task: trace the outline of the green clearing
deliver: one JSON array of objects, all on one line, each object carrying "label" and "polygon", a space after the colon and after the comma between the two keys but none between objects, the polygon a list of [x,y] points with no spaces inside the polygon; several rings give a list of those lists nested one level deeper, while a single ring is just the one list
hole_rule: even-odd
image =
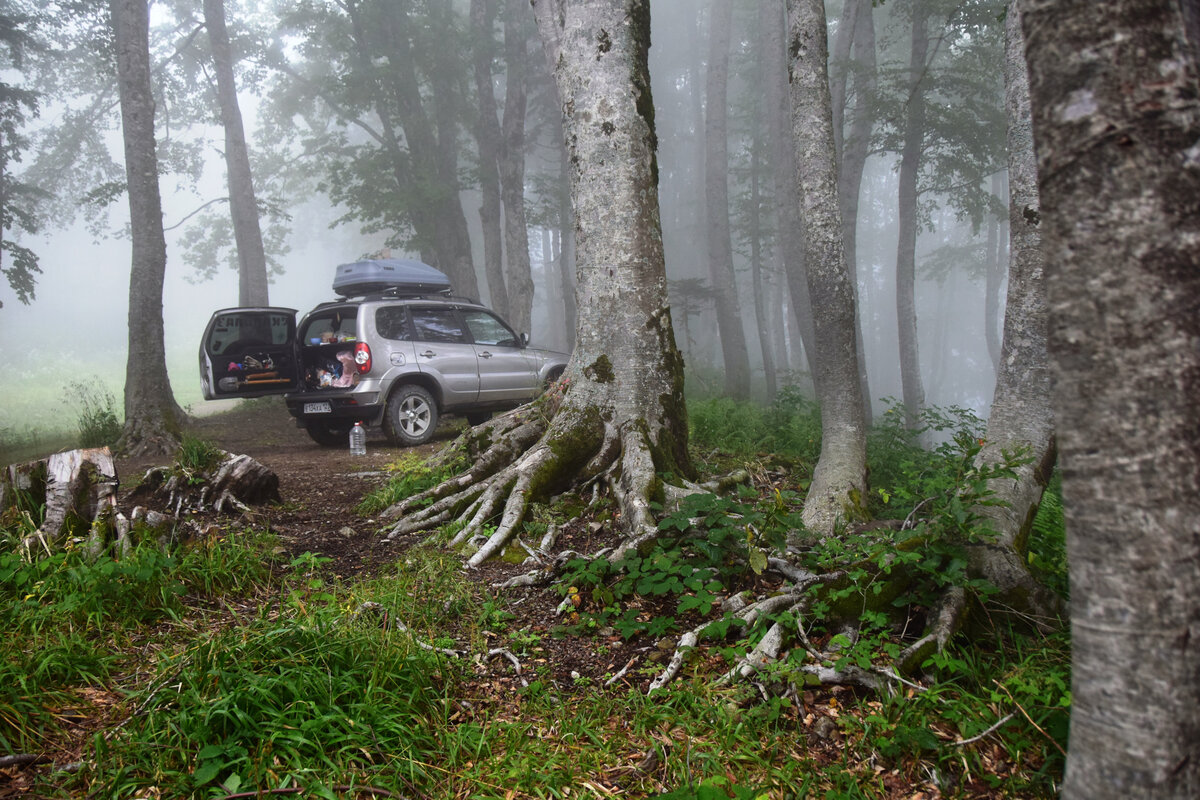
[{"label": "green clearing", "polygon": [[[580,613],[545,631],[532,630],[518,617],[522,610],[461,570],[459,555],[421,546],[402,553],[393,568],[369,579],[338,582],[315,555],[286,560],[269,532],[234,530],[167,555],[146,543],[122,561],[67,551],[31,564],[2,547],[0,582],[0,755],[65,752],[69,743],[82,743],[82,762],[16,770],[31,796],[54,798],[226,798],[238,796],[481,798],[606,797],[739,798],[1050,797],[1061,775],[1070,700],[1068,638],[979,624],[925,664],[920,684],[881,693],[812,684],[799,670],[805,654],[797,647],[750,683],[714,684],[765,630],[767,619],[740,641],[721,634],[733,625],[711,601],[754,583],[756,556],[779,544],[793,525],[820,428],[814,408],[797,394],[786,393],[770,408],[701,399],[689,404],[696,459],[715,474],[737,466],[770,478],[727,497],[699,496],[682,513],[665,515],[657,549],[620,564],[578,561],[558,591],[580,597]],[[979,422],[961,409],[930,414],[942,444],[929,453],[916,449],[890,413],[872,435],[873,514],[901,519],[922,501],[931,541],[972,523],[962,499],[979,490],[967,466],[979,437]],[[715,634],[668,687],[646,697],[642,689],[662,664],[640,659],[625,680],[606,688],[604,680],[555,681],[536,653],[548,638],[601,649],[615,634],[650,646],[706,620]],[[908,604],[948,582],[967,587],[986,606],[987,590],[963,576],[952,547],[939,544],[920,553]],[[1053,492],[1035,527],[1032,561],[1056,587],[1065,586],[1061,507]],[[861,635],[843,649],[848,663],[884,663],[906,636],[887,615],[864,610]],[[849,536],[805,553],[812,568],[897,557],[879,537]],[[364,508],[375,509],[437,478],[410,466]],[[566,496],[540,511],[527,533],[535,542],[546,524],[579,516],[580,500]],[[525,664],[523,687],[500,660],[476,660],[499,640]],[[36,520],[38,509],[22,509],[0,519],[8,545]],[[817,604],[804,624],[812,638],[838,636]],[[865,598],[872,587],[850,582],[842,599]],[[681,535],[695,518],[704,519],[702,539]]]}]

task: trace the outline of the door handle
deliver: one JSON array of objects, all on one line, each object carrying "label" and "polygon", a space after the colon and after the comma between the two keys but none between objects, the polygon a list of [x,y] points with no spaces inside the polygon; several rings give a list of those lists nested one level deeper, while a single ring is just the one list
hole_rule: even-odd
[{"label": "door handle", "polygon": [[487,351],[486,351],[479,353],[479,357],[487,359],[489,359],[493,357],[491,353]]},{"label": "door handle", "polygon": [[432,358],[436,356],[436,353],[428,349],[420,354],[421,356],[427,358]]}]

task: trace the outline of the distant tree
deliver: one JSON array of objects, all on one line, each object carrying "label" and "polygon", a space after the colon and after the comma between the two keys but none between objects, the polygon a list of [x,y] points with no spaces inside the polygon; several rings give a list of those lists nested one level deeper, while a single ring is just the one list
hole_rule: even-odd
[{"label": "distant tree", "polygon": [[503,316],[510,317],[510,303],[504,275],[502,221],[499,163],[502,135],[493,83],[496,59],[494,34],[495,20],[495,2],[491,0],[471,0],[470,15],[477,114],[475,133],[478,150],[478,179],[481,202],[479,212],[484,264],[484,274],[491,306]]},{"label": "distant tree", "polygon": [[347,211],[338,222],[357,222],[365,233],[384,233],[386,246],[416,250],[424,260],[446,272],[458,293],[478,297],[478,280],[472,259],[470,236],[460,196],[460,129],[466,116],[467,46],[462,22],[453,4],[435,0],[351,0],[288,5],[279,19],[280,32],[302,40],[301,58],[294,63],[285,57],[281,43],[271,54],[270,63],[282,77],[273,85],[265,111],[280,131],[292,131],[297,118],[306,124],[300,133],[305,151],[319,154],[322,179],[319,189]]},{"label": "distant tree", "polygon": [[835,77],[831,82],[831,103],[833,111],[833,127],[838,158],[838,194],[842,220],[845,257],[856,292],[857,340],[860,382],[867,425],[871,424],[873,399],[867,370],[861,314],[862,303],[858,301],[857,241],[859,202],[862,180],[871,145],[872,115],[877,84],[876,40],[873,13],[874,4],[866,0],[847,0],[843,7],[835,50],[831,55],[831,68]]},{"label": "distant tree", "polygon": [[724,390],[729,397],[748,399],[750,391],[749,360],[732,259],[728,181],[729,168],[727,118],[727,95],[732,5],[726,0],[711,0],[709,7],[709,59],[706,79],[704,140],[705,144],[705,197],[710,281],[714,290],[717,325],[720,339],[725,379]]},{"label": "distant tree", "polygon": [[788,84],[789,67],[786,46],[787,15],[783,4],[776,2],[762,2],[759,6],[759,30],[765,55],[763,94],[772,161],[776,165],[773,174],[774,206],[779,242],[776,254],[779,268],[785,277],[789,298],[789,307],[799,335],[809,371],[816,378],[815,337],[805,261],[799,199],[797,195],[794,140],[792,136]]},{"label": "distant tree", "polygon": [[154,127],[155,103],[152,94],[149,49],[149,12],[146,0],[111,0],[111,19],[114,32],[132,239],[132,256],[128,312],[128,355],[125,389],[125,425],[118,448],[130,454],[169,452],[178,445],[179,415],[166,370],[162,303],[166,258]]},{"label": "distant tree", "polygon": [[867,487],[866,452],[866,426],[857,363],[855,293],[845,258],[837,188],[837,175],[827,63],[826,22],[823,0],[788,0],[792,119],[801,212],[804,223],[804,253],[815,328],[815,378],[822,419],[822,446],[803,511],[804,524],[815,533],[829,535],[838,523],[862,517]]},{"label": "distant tree", "polygon": [[1198,330],[1200,295],[1200,156],[1200,10],[1185,0],[1112,0],[1102,12],[1085,0],[1020,0],[1029,75],[1043,224],[1053,398],[1061,462],[1071,584],[1072,696],[1069,752],[1062,795],[1069,800],[1115,800],[1119,798],[1194,798],[1200,795],[1200,528],[1200,427],[1197,423]]},{"label": "distant tree", "polygon": [[[1000,290],[1007,272],[1005,256],[1005,243],[1009,229],[1002,218],[996,215],[989,215],[987,222],[987,234],[985,246],[985,334],[988,351],[995,372],[999,373],[1002,343],[1001,330],[1003,311],[1003,303]],[[990,180],[992,193],[999,198],[1007,193],[1004,174],[997,172]]]},{"label": "distant tree", "polygon": [[918,343],[916,299],[916,247],[918,228],[917,183],[925,146],[925,109],[926,75],[929,44],[927,0],[912,0],[909,74],[907,87],[906,108],[898,178],[898,235],[896,269],[896,298],[898,329],[899,359],[906,424],[911,430],[919,427],[919,413],[925,402]]},{"label": "distant tree", "polygon": [[[30,144],[23,131],[29,120],[38,115],[38,95],[33,91],[0,81],[0,271],[20,302],[27,304],[35,297],[36,275],[41,272],[38,256],[30,249],[14,241],[9,232],[23,231],[32,235],[42,227],[36,205],[47,196],[45,192],[15,177],[12,166],[21,161]],[[5,53],[1,63],[9,70],[21,71],[26,50],[35,45],[32,30],[35,23],[33,16],[18,12],[10,2],[0,3],[0,45]]]},{"label": "distant tree", "polygon": [[505,97],[499,166],[504,214],[506,281],[510,297],[510,323],[520,332],[530,332],[534,294],[529,251],[529,239],[525,203],[527,84],[530,58],[528,44],[532,23],[527,0],[505,0],[503,18],[505,65]]},{"label": "distant tree", "polygon": [[232,226],[236,243],[239,268],[239,306],[264,306],[269,305],[267,267],[254,184],[238,98],[234,72],[234,59],[226,26],[224,0],[204,0],[204,15],[215,72],[218,103],[225,136],[225,156]]},{"label": "distant tree", "polygon": [[[648,70],[649,0],[535,0],[533,6],[540,36],[554,69],[563,117],[577,232],[578,321],[575,347],[561,387],[535,407],[504,415],[472,431],[470,467],[464,474],[388,512],[402,515],[392,535],[426,529],[457,518],[466,525],[454,542],[470,541],[478,547],[468,562],[475,565],[496,553],[520,527],[532,501],[596,479],[608,483],[618,503],[626,541],[607,557],[615,560],[658,533],[652,504],[669,494],[659,475],[689,476],[693,473],[687,449],[687,418],[683,395],[683,364],[675,343],[668,300],[657,195],[654,116]],[[494,532],[484,524],[499,515]]]},{"label": "distant tree", "polygon": [[999,211],[986,179],[1002,168],[1004,120],[1000,74],[998,70],[1003,3],[998,0],[914,0],[910,3],[886,5],[893,15],[909,24],[908,47],[892,51],[880,66],[878,90],[875,94],[875,148],[898,155],[896,281],[897,343],[906,421],[912,429],[919,427],[919,411],[925,402],[925,389],[918,343],[916,245],[921,230],[930,226],[932,208],[941,203],[978,227],[988,213]]}]

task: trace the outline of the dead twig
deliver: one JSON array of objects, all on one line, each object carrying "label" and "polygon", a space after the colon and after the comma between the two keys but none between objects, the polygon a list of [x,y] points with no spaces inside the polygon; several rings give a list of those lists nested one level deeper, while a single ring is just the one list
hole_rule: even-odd
[{"label": "dead twig", "polygon": [[1034,728],[1046,738],[1065,758],[1067,755],[1065,749],[1052,737],[1042,728],[1041,728],[1015,699],[1009,690],[998,681],[993,680],[993,683],[1003,691],[1007,695],[1014,705]]}]

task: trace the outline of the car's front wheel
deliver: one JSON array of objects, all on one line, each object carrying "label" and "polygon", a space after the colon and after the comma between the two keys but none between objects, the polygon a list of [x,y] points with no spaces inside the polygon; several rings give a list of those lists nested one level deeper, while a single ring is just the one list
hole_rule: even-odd
[{"label": "car's front wheel", "polygon": [[348,438],[351,425],[344,423],[310,422],[305,424],[305,429],[312,440],[323,447],[348,447]]},{"label": "car's front wheel", "polygon": [[431,440],[436,430],[438,419],[438,409],[432,395],[423,387],[415,385],[406,385],[399,388],[388,401],[386,422],[388,435],[397,445],[412,446],[423,444]]}]

